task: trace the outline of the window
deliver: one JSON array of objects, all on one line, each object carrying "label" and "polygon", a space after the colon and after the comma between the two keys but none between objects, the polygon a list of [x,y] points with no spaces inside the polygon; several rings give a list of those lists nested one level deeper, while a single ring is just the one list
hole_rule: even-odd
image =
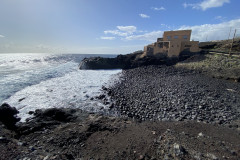
[{"label": "window", "polygon": [[183,39],[187,39],[188,37],[189,36],[185,35],[184,34]]},{"label": "window", "polygon": [[174,39],[178,39],[178,36],[174,36]]},{"label": "window", "polygon": [[160,48],[163,48],[163,43],[158,43],[158,47]]},{"label": "window", "polygon": [[190,45],[185,45],[186,48],[190,48],[192,46]]},{"label": "window", "polygon": [[170,40],[171,40],[171,36],[167,36],[167,39]]},{"label": "window", "polygon": [[164,48],[165,46],[168,50],[169,46],[169,42],[164,42]]},{"label": "window", "polygon": [[148,46],[147,51],[152,51],[152,49],[153,48],[149,47]]}]

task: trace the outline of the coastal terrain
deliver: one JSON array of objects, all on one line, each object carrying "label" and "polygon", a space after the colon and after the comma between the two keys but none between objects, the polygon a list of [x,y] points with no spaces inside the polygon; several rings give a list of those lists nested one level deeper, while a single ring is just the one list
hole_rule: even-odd
[{"label": "coastal terrain", "polygon": [[[126,56],[121,55],[116,58],[116,68],[123,68],[120,81],[112,86],[102,86],[102,95],[88,98],[101,102],[109,107],[109,113],[103,114],[91,113],[76,109],[56,109],[38,110],[28,113],[35,115],[26,122],[14,124],[20,120],[14,117],[18,111],[4,103],[0,108],[1,117],[0,128],[0,159],[45,159],[162,159],[194,159],[198,160],[205,159],[215,160],[220,159],[240,159],[240,73],[240,57],[229,57],[223,54],[209,53],[212,48],[218,49],[220,45],[206,44],[204,53],[184,58],[179,61],[159,61],[148,57],[141,59],[137,58],[141,51]],[[87,62],[105,64],[110,67],[108,62],[113,59],[90,58],[83,61]],[[124,66],[120,65],[124,62]]]}]

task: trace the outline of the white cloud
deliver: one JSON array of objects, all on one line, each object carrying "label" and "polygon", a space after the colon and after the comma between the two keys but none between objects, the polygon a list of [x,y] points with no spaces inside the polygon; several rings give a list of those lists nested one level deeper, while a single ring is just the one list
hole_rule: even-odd
[{"label": "white cloud", "polygon": [[226,17],[220,16],[216,16],[214,19],[221,21],[225,21],[226,19]]},{"label": "white cloud", "polygon": [[219,7],[223,6],[224,3],[228,3],[231,1],[229,0],[206,0],[201,3],[200,4],[200,8],[201,6],[202,10],[205,10],[209,8]]},{"label": "white cloud", "polygon": [[125,32],[121,32],[118,30],[107,30],[103,32],[106,34],[111,34],[121,36],[126,36],[129,34]]},{"label": "white cloud", "polygon": [[158,8],[156,7],[152,7],[151,9],[155,10],[155,11],[166,10],[163,6],[162,6]]},{"label": "white cloud", "polygon": [[6,36],[0,35],[0,38],[4,38]]},{"label": "white cloud", "polygon": [[[233,35],[233,29],[238,28],[237,33],[237,35],[240,34],[240,28],[239,30],[240,23],[240,19],[236,19],[230,21],[224,22],[217,24],[207,24],[192,26],[183,26],[173,29],[176,30],[186,30],[191,29],[192,31],[192,35],[191,39],[193,40],[200,41],[220,40],[227,39],[229,34],[230,28],[232,28],[232,31],[230,37],[234,36]],[[139,35],[131,35],[124,38],[124,40],[143,40],[147,41],[154,42],[158,39],[156,38],[162,37],[164,31],[158,30],[159,31],[154,31]]]},{"label": "white cloud", "polygon": [[163,31],[154,31],[140,35],[134,35],[128,36],[124,39],[127,40],[144,40],[153,42],[157,40],[158,37],[162,37]]},{"label": "white cloud", "polygon": [[220,7],[224,5],[226,3],[230,3],[230,0],[205,0],[200,3],[192,4],[185,3],[183,4],[184,8],[191,7],[194,9],[202,9],[204,11],[210,8]]},{"label": "white cloud", "polygon": [[132,33],[136,31],[137,29],[137,27],[133,26],[117,26],[117,28],[121,31],[123,31],[131,34]]},{"label": "white cloud", "polygon": [[117,28],[116,26],[117,30],[108,30],[104,31],[104,34],[110,34],[119,36],[124,37],[131,35],[135,32],[137,31],[137,27],[133,26],[117,26]]},{"label": "white cloud", "polygon": [[101,39],[106,40],[114,40],[116,38],[114,37],[101,37]]},{"label": "white cloud", "polygon": [[[214,40],[220,40],[227,39],[229,34],[230,28],[234,29],[238,27],[237,34],[237,35],[240,34],[240,28],[239,30],[240,23],[240,19],[236,19],[229,21],[223,22],[216,24],[206,24],[191,26],[183,26],[176,28],[172,28],[171,26],[171,30],[184,30],[191,29],[192,31],[192,35],[191,39],[194,40],[199,41]],[[106,34],[109,33],[117,35],[118,33],[122,38],[120,39],[125,40],[142,40],[152,42],[156,42],[157,38],[162,37],[164,31],[160,30],[147,32],[145,33],[138,31],[136,27],[122,27],[118,26],[117,28],[120,29],[113,32],[107,31],[103,32]],[[160,24],[163,26],[169,26],[166,24]],[[232,32],[230,37],[234,36],[233,35],[233,30]],[[223,17],[219,16],[215,18],[221,18]],[[126,32],[121,32],[121,30],[124,31]],[[132,28],[132,30],[129,29]]]},{"label": "white cloud", "polygon": [[[225,22],[224,22],[217,24],[206,24],[194,26],[183,26],[179,28],[179,30],[190,29],[192,29],[192,39],[199,41],[214,40],[220,40],[227,39],[229,34],[230,29],[231,27],[234,29],[239,27],[240,25],[240,19],[237,19]],[[238,32],[239,34],[240,30],[237,30],[237,34]],[[230,37],[232,37],[233,31]]]},{"label": "white cloud", "polygon": [[224,17],[220,16],[216,16],[215,19],[222,19]]},{"label": "white cloud", "polygon": [[149,18],[151,17],[145,14],[139,14],[140,17],[145,18]]},{"label": "white cloud", "polygon": [[198,9],[196,8],[200,9],[199,8],[198,4],[191,4],[184,2],[186,3],[183,3],[184,8],[191,7],[193,8],[191,9]]}]

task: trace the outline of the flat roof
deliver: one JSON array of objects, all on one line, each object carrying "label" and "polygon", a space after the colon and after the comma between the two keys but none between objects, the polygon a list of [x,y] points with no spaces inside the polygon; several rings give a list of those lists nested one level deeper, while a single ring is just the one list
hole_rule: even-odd
[{"label": "flat roof", "polygon": [[164,31],[164,33],[167,32],[181,32],[186,31],[191,32],[193,30],[174,30],[170,31]]}]

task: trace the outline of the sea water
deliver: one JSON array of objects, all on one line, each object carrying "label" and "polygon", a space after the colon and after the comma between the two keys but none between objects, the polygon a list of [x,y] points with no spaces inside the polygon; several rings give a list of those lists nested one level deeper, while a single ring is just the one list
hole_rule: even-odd
[{"label": "sea water", "polygon": [[23,121],[30,116],[28,112],[38,109],[55,107],[58,108],[62,107],[71,108],[81,108],[81,109],[93,112],[100,112],[108,109],[107,106],[96,100],[91,100],[91,98],[101,94],[101,88],[104,84],[106,86],[114,83],[121,72],[121,70],[79,70],[78,66],[82,59],[86,57],[100,56],[103,57],[114,57],[117,55],[111,55],[67,54],[22,54],[0,54],[0,104],[7,103],[19,110],[19,115]]}]

